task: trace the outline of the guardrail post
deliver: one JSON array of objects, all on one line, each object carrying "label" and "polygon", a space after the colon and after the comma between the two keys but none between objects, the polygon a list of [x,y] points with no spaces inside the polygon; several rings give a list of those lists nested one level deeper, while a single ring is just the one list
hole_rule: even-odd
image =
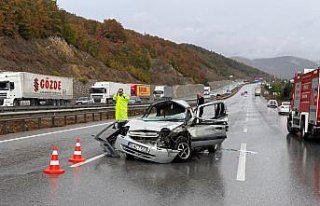
[{"label": "guardrail post", "polygon": [[106,115],[106,119],[109,119],[109,113],[108,115],[109,112],[107,110]]},{"label": "guardrail post", "polygon": [[25,119],[22,120],[22,124],[21,127],[22,125],[22,130],[23,132],[27,130],[27,128]]},{"label": "guardrail post", "polygon": [[95,116],[93,112],[92,115],[92,121],[95,121]]},{"label": "guardrail post", "polygon": [[38,118],[38,129],[42,128],[41,127],[41,118]]},{"label": "guardrail post", "polygon": [[102,121],[103,116],[101,112],[99,113],[100,115],[100,121]]},{"label": "guardrail post", "polygon": [[75,116],[74,120],[75,119],[74,123],[77,124],[78,123],[78,119],[76,114]]},{"label": "guardrail post", "polygon": [[67,126],[67,116],[64,116],[64,126]]},{"label": "guardrail post", "polygon": [[55,117],[53,116],[51,120],[52,126],[53,127],[55,127]]},{"label": "guardrail post", "polygon": [[3,134],[7,134],[8,133],[7,126],[7,122],[1,122],[2,124],[2,128]]},{"label": "guardrail post", "polygon": [[84,121],[86,124],[87,120],[87,114],[84,114]]}]

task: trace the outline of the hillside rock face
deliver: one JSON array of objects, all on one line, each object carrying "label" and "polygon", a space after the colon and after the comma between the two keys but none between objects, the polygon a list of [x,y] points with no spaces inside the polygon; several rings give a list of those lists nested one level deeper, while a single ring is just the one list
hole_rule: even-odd
[{"label": "hillside rock face", "polygon": [[252,78],[256,76],[267,76],[267,74],[256,69],[229,59],[217,53],[189,44],[178,44],[159,37],[146,34],[141,34],[125,28],[116,19],[106,19],[101,22],[80,17],[60,9],[56,1],[43,0],[31,1],[24,0],[14,1],[0,1],[0,70],[19,71],[25,71],[73,77],[80,80],[95,79],[100,81],[139,82],[151,84],[169,84],[167,85],[194,83],[202,84],[223,79],[228,79],[231,74],[235,78]]},{"label": "hillside rock face", "polygon": [[74,77],[76,79],[86,80],[91,79],[96,79],[125,82],[136,82],[137,80],[125,71],[119,71],[108,67],[104,64],[87,53],[79,50],[72,46],[66,43],[63,39],[55,37],[51,37],[47,39],[37,39],[28,41],[21,39],[14,39],[7,37],[0,37],[0,70],[9,71],[19,71],[39,73],[62,76]]}]

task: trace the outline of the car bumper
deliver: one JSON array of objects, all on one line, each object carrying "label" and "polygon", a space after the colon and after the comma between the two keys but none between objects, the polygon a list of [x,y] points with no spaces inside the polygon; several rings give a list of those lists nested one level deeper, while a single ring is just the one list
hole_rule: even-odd
[{"label": "car bumper", "polygon": [[[119,135],[116,140],[115,145],[115,149],[120,151],[138,158],[153,162],[160,163],[169,163],[173,161],[179,152],[178,150],[167,149],[161,148],[154,146],[143,144],[134,140],[127,136],[125,136]],[[136,149],[129,146],[130,142],[131,143],[144,147],[148,149],[148,152],[140,151]]]},{"label": "car bumper", "polygon": [[278,112],[280,114],[288,114],[289,113],[289,109],[279,109]]}]

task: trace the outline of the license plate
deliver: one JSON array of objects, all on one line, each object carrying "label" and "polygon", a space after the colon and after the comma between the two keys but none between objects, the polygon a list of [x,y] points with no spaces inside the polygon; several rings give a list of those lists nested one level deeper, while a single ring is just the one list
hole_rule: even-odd
[{"label": "license plate", "polygon": [[136,144],[129,142],[128,145],[130,148],[140,151],[145,153],[149,153],[149,149],[146,147]]}]

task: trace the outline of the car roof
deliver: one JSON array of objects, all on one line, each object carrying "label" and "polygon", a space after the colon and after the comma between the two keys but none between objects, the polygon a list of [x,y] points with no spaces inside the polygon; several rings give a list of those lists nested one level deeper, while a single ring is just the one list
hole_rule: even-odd
[{"label": "car roof", "polygon": [[158,101],[152,104],[152,106],[162,103],[169,102],[167,103],[172,102],[173,102],[180,105],[181,106],[185,108],[190,108],[191,106],[184,100],[177,100],[173,99],[175,100],[170,100]]}]

